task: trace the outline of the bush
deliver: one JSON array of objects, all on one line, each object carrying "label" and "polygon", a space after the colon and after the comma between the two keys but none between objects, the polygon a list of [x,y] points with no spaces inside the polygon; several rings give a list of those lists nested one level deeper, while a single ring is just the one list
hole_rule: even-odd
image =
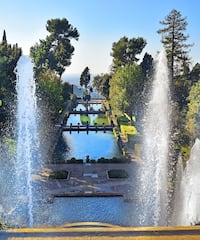
[{"label": "bush", "polygon": [[114,127],[113,129],[113,133],[116,139],[117,138],[120,136],[118,129],[117,128],[117,127]]},{"label": "bush", "polygon": [[130,125],[130,121],[128,120],[126,116],[122,115],[124,116],[119,116],[117,119],[117,121],[118,125],[122,125],[120,124],[126,125]]},{"label": "bush", "polygon": [[111,178],[118,178],[116,179],[123,178],[128,178],[128,174],[125,170],[119,169],[111,169],[113,170],[109,170],[108,173],[108,177]]},{"label": "bush", "polygon": [[83,125],[90,124],[90,117],[86,115],[81,114],[80,116],[80,120]]},{"label": "bush", "polygon": [[128,160],[123,157],[117,158],[118,157],[108,158],[110,159],[102,157],[98,159],[97,162],[98,163],[126,163],[130,161]]},{"label": "bush", "polygon": [[50,173],[49,178],[54,179],[67,179],[68,175],[68,171],[64,170],[60,170],[56,171],[52,171],[54,172]]},{"label": "bush", "polygon": [[67,163],[70,163],[75,164],[73,163],[79,164],[83,164],[83,159],[70,158],[72,159],[71,160],[67,160]]}]

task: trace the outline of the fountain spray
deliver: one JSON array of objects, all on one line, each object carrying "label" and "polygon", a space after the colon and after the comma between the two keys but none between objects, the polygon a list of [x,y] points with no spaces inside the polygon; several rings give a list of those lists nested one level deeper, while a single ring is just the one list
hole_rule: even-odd
[{"label": "fountain spray", "polygon": [[21,56],[17,64],[16,70],[17,76],[16,88],[17,96],[17,158],[16,162],[17,182],[17,187],[20,194],[27,197],[28,209],[28,219],[29,227],[33,227],[33,216],[32,212],[33,206],[32,180],[32,169],[37,150],[38,143],[37,132],[37,111],[36,90],[36,86],[35,81],[33,77],[33,64],[30,58],[26,56]]}]

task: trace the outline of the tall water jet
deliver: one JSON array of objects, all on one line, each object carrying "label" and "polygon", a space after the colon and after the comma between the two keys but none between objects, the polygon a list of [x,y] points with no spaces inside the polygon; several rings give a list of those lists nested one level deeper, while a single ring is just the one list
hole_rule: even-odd
[{"label": "tall water jet", "polygon": [[197,138],[191,150],[190,158],[189,159],[184,170],[181,185],[181,191],[175,194],[179,197],[178,203],[182,206],[182,207],[178,213],[177,211],[177,220],[176,225],[193,225],[198,223],[199,225],[200,219],[200,205],[199,207],[200,199],[200,187],[199,189],[200,183],[200,140]]},{"label": "tall water jet", "polygon": [[[15,166],[17,175],[16,186],[18,192],[18,196],[26,198],[27,206],[26,211],[28,211],[27,215],[28,217],[28,223],[29,227],[33,227],[33,202],[32,179],[32,171],[34,162],[36,159],[38,148],[37,125],[37,111],[36,90],[36,86],[35,81],[33,77],[33,64],[31,60],[28,56],[21,56],[17,64],[16,70],[17,78],[16,84],[17,100],[17,157]],[[25,211],[24,209],[20,211]]]},{"label": "tall water jet", "polygon": [[143,156],[142,155],[143,160],[141,165],[140,174],[140,188],[139,197],[143,204],[142,209],[142,213],[140,217],[140,221],[142,225],[166,225],[167,219],[167,207],[168,199],[167,201],[168,169],[169,140],[170,122],[170,101],[169,78],[166,55],[164,49],[156,57],[154,78],[150,95],[150,97],[145,114],[144,123]]}]

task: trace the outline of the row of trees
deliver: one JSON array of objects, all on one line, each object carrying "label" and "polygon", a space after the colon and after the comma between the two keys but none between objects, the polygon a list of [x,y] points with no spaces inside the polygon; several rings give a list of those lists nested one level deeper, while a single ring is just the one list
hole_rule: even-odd
[{"label": "row of trees", "polygon": [[16,76],[14,72],[14,70],[16,67],[17,62],[20,57],[22,53],[21,47],[20,49],[17,44],[12,45],[7,42],[7,39],[6,32],[4,29],[2,40],[0,43],[0,128],[1,130],[8,119],[12,118],[12,107],[15,97],[15,88]]},{"label": "row of trees", "polygon": [[[185,35],[187,24],[186,18],[182,16],[180,12],[174,9],[159,23],[164,27],[156,32],[161,35],[161,41],[166,51],[170,72],[172,98],[175,114],[177,116],[172,131],[180,133],[176,143],[186,144],[190,138],[190,133],[194,138],[197,127],[197,120],[199,115],[199,108],[200,100],[197,96],[200,90],[200,64],[198,63],[190,70],[190,62],[189,51],[193,44],[187,43],[189,37],[186,33]],[[127,37],[122,37],[119,41],[113,43],[111,55],[113,58],[111,69],[109,73],[94,76],[93,87],[104,96],[109,98],[114,111],[119,114],[125,112],[129,114],[133,114],[139,117],[142,112],[144,99],[152,78],[153,68],[153,57],[146,52],[140,64],[138,64],[138,56],[143,50],[146,45],[146,40],[141,37],[128,39]],[[182,139],[188,139],[183,141]]]},{"label": "row of trees", "polygon": [[65,68],[71,64],[71,60],[75,49],[74,48],[71,41],[79,39],[79,34],[76,28],[71,25],[66,18],[61,19],[58,18],[47,21],[46,29],[49,33],[45,39],[41,40],[30,48],[30,55],[34,61],[35,67],[35,76],[38,82],[39,90],[43,100],[44,106],[46,106],[54,119],[66,104],[66,100],[70,98],[71,87],[67,82],[63,83],[61,79],[62,75],[65,70]]},{"label": "row of trees", "polygon": [[118,42],[114,42],[112,46],[112,50],[111,55],[113,57],[113,61],[110,73],[98,75],[94,77],[93,83],[93,87],[104,96],[110,99],[113,111],[117,114],[125,112],[130,115],[134,115],[139,116],[141,112],[142,108],[141,104],[143,101],[143,93],[145,90],[145,84],[150,77],[153,69],[153,57],[146,52],[144,56],[142,62],[138,64],[139,59],[138,56],[143,50],[146,45],[146,40],[141,37],[135,38],[128,38],[124,36]]},{"label": "row of trees", "polygon": [[[66,67],[70,65],[73,54],[75,50],[71,42],[73,39],[78,41],[79,35],[77,29],[72,26],[64,17],[63,19],[56,18],[47,21],[46,30],[50,33],[45,39],[41,40],[30,48],[30,55],[34,62],[35,68],[35,77],[37,81],[37,90],[40,95],[40,104],[48,109],[53,119],[58,116],[58,112],[66,105],[66,99],[69,99],[71,91],[71,86],[67,83],[63,83],[61,79],[63,73]],[[4,31],[2,40],[0,43],[0,128],[2,129],[3,125],[12,117],[14,102],[16,94],[15,93],[16,76],[14,70],[16,67],[18,60],[22,53],[22,51],[17,44],[13,45],[13,46],[7,42],[6,32]]]}]

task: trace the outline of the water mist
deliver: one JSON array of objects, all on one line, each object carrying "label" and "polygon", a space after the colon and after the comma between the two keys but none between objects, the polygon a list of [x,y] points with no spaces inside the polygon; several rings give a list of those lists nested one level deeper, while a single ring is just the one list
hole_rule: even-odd
[{"label": "water mist", "polygon": [[33,166],[35,161],[37,157],[38,148],[37,125],[37,110],[36,93],[35,95],[36,88],[35,81],[33,77],[33,64],[30,58],[26,56],[21,56],[17,64],[16,70],[17,78],[16,86],[17,96],[17,153],[17,157],[15,166],[17,175],[16,186],[18,190],[18,197],[21,198],[26,199],[27,207],[20,211],[27,211],[27,217],[29,227],[33,227],[33,214],[32,212],[33,208],[32,173]]},{"label": "water mist", "polygon": [[[200,219],[200,208],[199,204],[200,200],[200,187],[199,189],[200,183],[200,140],[197,138],[191,150],[190,157],[183,172],[180,187],[180,191],[176,191],[176,198],[178,199],[175,204],[175,209],[176,215],[174,220],[174,224],[177,225],[193,225],[198,223],[199,225]],[[182,206],[179,208],[177,208],[177,205]]]},{"label": "water mist", "polygon": [[165,51],[161,51],[156,57],[154,78],[152,85],[151,93],[145,114],[144,123],[143,153],[140,174],[140,187],[139,198],[143,204],[140,219],[140,225],[166,225],[167,219],[167,206],[168,202],[167,198],[168,168],[168,158],[170,122],[170,99],[169,80],[169,76]]}]

